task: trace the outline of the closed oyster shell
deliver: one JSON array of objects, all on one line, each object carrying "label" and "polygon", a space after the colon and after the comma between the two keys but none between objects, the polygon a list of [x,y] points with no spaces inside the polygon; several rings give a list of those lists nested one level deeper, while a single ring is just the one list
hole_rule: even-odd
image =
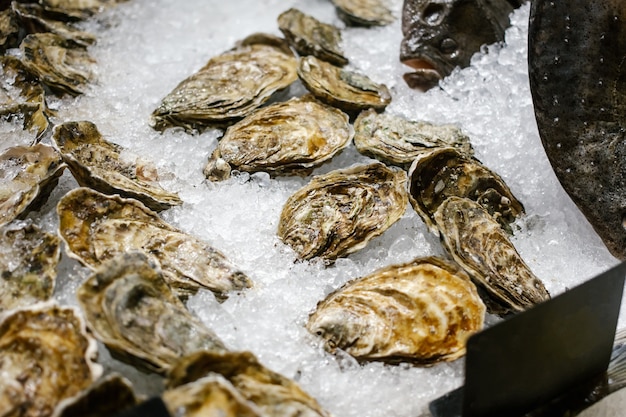
[{"label": "closed oyster shell", "polygon": [[345,169],[333,171],[327,174],[314,177],[309,184],[298,191],[287,200],[281,213],[278,234],[281,240],[292,247],[301,259],[309,259],[319,257],[329,261],[354,252],[364,247],[370,239],[381,234],[402,216],[406,208],[408,197],[405,189],[407,177],[403,170],[387,168],[383,163],[374,163],[369,165],[360,165]]},{"label": "closed oyster shell", "polygon": [[67,193],[58,203],[57,212],[60,218],[59,233],[65,242],[68,254],[95,270],[103,261],[133,250],[139,250],[154,256],[160,263],[166,280],[175,292],[183,298],[203,287],[212,291],[218,299],[227,298],[227,292],[250,287],[252,283],[247,276],[235,268],[221,253],[204,242],[180,231],[171,226],[137,200],[105,195],[87,188],[77,188]]},{"label": "closed oyster shell", "polygon": [[49,416],[60,401],[73,396],[89,386],[102,372],[102,368],[92,361],[97,352],[96,343],[87,333],[83,322],[73,309],[46,303],[30,309],[14,310],[4,317],[0,324],[0,352],[2,352],[0,363],[0,415],[32,417]]},{"label": "closed oyster shell", "polygon": [[48,11],[61,16],[65,16],[65,19],[70,20],[84,20],[89,18],[109,7],[110,7],[127,0],[39,0],[39,3]]},{"label": "closed oyster shell", "polygon": [[169,94],[165,97],[152,115],[154,129],[161,130],[173,126],[181,126],[187,130],[200,129],[212,126],[221,126],[230,124],[244,117],[267,101],[273,93],[287,87],[297,79],[297,62],[293,54],[287,54],[282,48],[262,43],[254,43],[249,45],[243,45],[214,57],[200,70],[183,81]]},{"label": "closed oyster shell", "polygon": [[336,7],[338,16],[348,25],[355,26],[383,26],[389,24],[395,20],[394,16],[391,12],[384,4],[383,0],[331,0]]},{"label": "closed oyster shell", "polygon": [[32,146],[18,146],[10,148],[0,155],[0,226],[4,225],[17,218],[23,218],[32,210],[36,210],[45,203],[52,189],[56,186],[65,166],[60,155],[50,146],[39,144]]},{"label": "closed oyster shell", "polygon": [[263,366],[251,352],[215,352],[199,351],[180,360],[170,371],[168,375],[168,386],[175,387],[197,380],[211,373],[221,374],[249,401],[253,402],[265,415],[272,417],[330,417],[329,413],[322,409],[315,399],[302,390],[295,382]]},{"label": "closed oyster shell", "polygon": [[460,129],[453,125],[438,125],[423,121],[413,121],[385,113],[378,113],[371,108],[360,113],[354,123],[355,134],[354,139],[355,146],[360,153],[380,160],[386,163],[403,167],[408,167],[420,154],[438,147],[455,147],[467,155],[473,155],[473,150],[469,137],[462,133]]},{"label": "closed oyster shell", "polygon": [[304,13],[297,9],[292,8],[280,14],[277,20],[279,28],[292,47],[302,56],[313,55],[320,59],[339,66],[344,66],[350,61],[345,57],[341,45],[341,31],[335,26],[321,22],[313,17]]},{"label": "closed oyster shell", "polygon": [[313,56],[300,58],[298,69],[298,75],[305,86],[320,101],[348,112],[359,111],[370,108],[382,111],[391,101],[390,92],[384,84],[377,84],[363,74],[338,67],[318,59]]},{"label": "closed oyster shell", "polygon": [[516,313],[549,299],[550,295],[540,280],[536,277],[525,263],[501,226],[481,205],[467,198],[448,197],[438,208],[434,215],[434,219],[444,246],[456,262],[468,272],[478,287],[484,289],[489,297],[485,301],[490,312],[498,314]]},{"label": "closed oyster shell", "polygon": [[42,83],[46,85],[57,94],[62,95],[66,93],[75,96],[83,93],[87,84],[93,80],[94,74],[91,69],[95,61],[88,53],[86,48],[53,33],[37,33],[26,36],[20,45],[24,55],[24,63],[32,72],[36,74]]},{"label": "closed oyster shell", "polygon": [[158,372],[164,372],[180,357],[199,350],[225,350],[223,343],[212,331],[208,329],[196,318],[192,316],[166,283],[157,264],[142,253],[130,252],[114,258],[106,262],[78,288],[77,297],[85,314],[88,325],[98,339],[104,343],[113,354],[125,361]]},{"label": "closed oyster shell", "polygon": [[514,195],[500,176],[486,167],[475,158],[463,154],[454,148],[437,148],[419,155],[412,164],[409,171],[409,195],[411,204],[416,211],[432,231],[437,233],[437,228],[434,223],[433,215],[442,202],[451,196],[466,197],[476,201],[488,211],[507,231],[511,232],[509,224],[513,222],[524,213],[524,207]]},{"label": "closed oyster shell", "polygon": [[163,189],[157,184],[158,177],[156,170],[150,163],[142,161],[138,158],[134,161],[125,160],[121,154],[124,150],[121,146],[106,141],[93,123],[86,121],[64,123],[55,127],[53,135],[53,139],[55,146],[62,156],[78,183],[82,186],[86,186],[107,194],[118,194],[124,197],[137,199],[153,210],[161,211],[183,203],[178,196]]},{"label": "closed oyster shell", "polygon": [[17,47],[19,43],[19,39],[20,27],[15,15],[12,10],[9,8],[0,12],[0,52],[4,53],[8,49]]},{"label": "closed oyster shell", "polygon": [[324,338],[328,350],[342,349],[360,361],[409,362],[417,364],[429,364],[457,359],[465,354],[465,345],[468,337],[481,329],[484,321],[485,307],[468,275],[454,264],[437,258],[430,257],[417,259],[409,263],[385,267],[369,275],[350,282],[321,301],[307,323],[307,330]]},{"label": "closed oyster shell", "polygon": [[60,246],[60,239],[56,235],[44,232],[38,227],[29,222],[19,222],[10,223],[0,228],[0,312],[48,300],[52,296],[57,275],[56,268],[61,257]]},{"label": "closed oyster shell", "polygon": [[249,116],[227,129],[210,158],[204,172],[209,180],[219,180],[230,177],[230,168],[248,172],[265,171],[275,175],[290,174],[309,174],[313,168],[328,160],[348,145],[353,135],[353,129],[346,114],[337,109],[330,107],[310,98],[294,98],[286,102],[276,103],[258,110]]}]

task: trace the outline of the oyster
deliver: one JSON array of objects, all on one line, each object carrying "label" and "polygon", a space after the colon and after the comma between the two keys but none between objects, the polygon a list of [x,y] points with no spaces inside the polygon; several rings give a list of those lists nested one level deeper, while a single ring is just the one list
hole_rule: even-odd
[{"label": "oyster", "polygon": [[369,275],[350,282],[321,301],[307,323],[307,330],[324,338],[328,350],[342,349],[360,361],[411,362],[418,364],[428,364],[457,359],[465,354],[465,343],[469,336],[482,328],[485,314],[485,307],[468,275],[457,266],[441,259],[429,257],[416,259],[409,263],[385,267]]},{"label": "oyster", "polygon": [[45,93],[43,87],[36,78],[19,59],[11,56],[1,56],[0,61],[4,76],[0,85],[0,115],[12,117],[24,117],[24,128],[30,131],[32,130],[36,131],[36,139],[41,138],[47,130],[49,125],[48,117],[54,113],[47,107],[45,99]]},{"label": "oyster", "polygon": [[158,177],[156,170],[151,164],[138,159],[134,161],[124,159],[121,154],[125,150],[120,146],[106,141],[93,123],[86,121],[64,123],[55,127],[53,135],[54,144],[67,164],[73,175],[81,186],[86,186],[107,194],[119,194],[124,197],[137,199],[153,210],[160,211],[183,203],[178,196],[163,189],[157,183]]},{"label": "oyster", "polygon": [[154,256],[161,265],[166,281],[178,295],[184,298],[202,287],[213,291],[218,299],[225,299],[227,292],[250,287],[252,283],[247,276],[238,270],[219,252],[204,242],[182,232],[171,226],[137,200],[105,195],[87,188],[78,188],[67,193],[58,203],[57,212],[60,218],[59,233],[65,242],[68,254],[95,270],[103,261],[133,250],[139,250]]},{"label": "oyster", "polygon": [[39,0],[39,3],[48,11],[57,15],[64,16],[66,20],[84,20],[89,18],[102,11],[106,8],[118,4],[127,0]]},{"label": "oyster", "polygon": [[354,123],[355,133],[354,142],[357,149],[362,154],[373,157],[387,163],[404,167],[408,167],[418,155],[434,148],[443,147],[455,147],[464,154],[473,156],[473,150],[469,138],[457,127],[453,125],[438,125],[423,121],[412,121],[396,116],[384,113],[378,113],[371,108],[360,113]]},{"label": "oyster", "polygon": [[272,417],[289,417],[293,416],[308,417],[331,416],[321,408],[317,401],[305,392],[293,381],[264,367],[251,352],[215,352],[199,351],[180,360],[170,371],[168,375],[168,386],[175,387],[189,383],[212,373],[221,374],[240,392],[245,399],[252,402],[266,415]]},{"label": "oyster", "polygon": [[348,25],[357,26],[383,26],[389,24],[395,20],[390,10],[385,5],[383,0],[332,0],[336,8],[338,16]]},{"label": "oyster", "polygon": [[192,316],[166,283],[158,265],[141,252],[130,252],[118,256],[103,263],[90,278],[78,288],[77,297],[85,314],[88,325],[98,339],[102,341],[113,354],[123,360],[157,372],[164,372],[181,356],[200,350],[225,350],[224,345],[214,333],[208,329],[196,318]]},{"label": "oyster", "polygon": [[224,417],[260,417],[264,415],[253,403],[245,399],[229,381],[216,373],[163,392],[162,398],[172,416],[189,417],[219,416]]},{"label": "oyster", "polygon": [[229,127],[211,156],[203,173],[211,180],[221,180],[229,177],[231,168],[248,172],[265,171],[276,175],[296,173],[309,174],[313,168],[328,160],[348,145],[354,133],[347,115],[339,110],[320,103],[312,98],[293,98],[286,102],[276,103],[260,109],[234,125]]},{"label": "oyster", "polygon": [[181,126],[188,130],[231,124],[244,117],[267,101],[273,93],[287,87],[297,79],[297,62],[293,54],[286,54],[283,48],[263,43],[255,43],[248,45],[243,45],[214,57],[200,70],[183,81],[169,94],[165,97],[152,115],[154,129],[161,130],[173,126]]},{"label": "oyster", "polygon": [[335,65],[342,66],[348,64],[349,60],[345,57],[341,47],[341,31],[336,27],[332,25],[323,23],[313,17],[306,14],[295,8],[292,8],[280,14],[277,20],[279,28],[293,48],[302,56],[313,55],[320,59],[331,63]]},{"label": "oyster", "polygon": [[360,165],[314,177],[309,184],[298,191],[287,200],[281,213],[278,234],[281,240],[292,247],[301,259],[309,259],[319,257],[331,261],[339,257],[348,255],[364,247],[370,239],[381,234],[404,214],[408,200],[407,193],[405,189],[407,177],[403,170],[387,168],[383,163],[374,163],[369,165]]},{"label": "oyster", "polygon": [[95,341],[87,334],[83,323],[73,309],[46,303],[31,309],[15,310],[0,322],[0,349],[1,355],[0,366],[0,415],[34,417],[50,415],[59,401],[73,396],[89,386],[102,372],[101,367],[91,361],[97,352]]},{"label": "oyster", "polygon": [[10,8],[0,12],[0,52],[3,53],[8,49],[17,47],[19,43],[19,38],[20,28],[15,15]]},{"label": "oyster", "polygon": [[355,111],[360,111],[368,108],[372,108],[381,111],[391,102],[390,92],[384,84],[377,84],[363,74],[340,68],[311,56],[300,58],[297,73],[306,88],[317,98],[323,102],[348,112]]},{"label": "oyster", "polygon": [[52,189],[56,186],[65,166],[59,154],[50,146],[39,144],[30,147],[18,146],[10,148],[0,155],[0,226],[8,223],[17,218],[24,218],[29,211],[38,209],[47,199]]},{"label": "oyster", "polygon": [[43,232],[40,228],[29,222],[12,222],[0,228],[0,312],[6,310],[13,309],[49,299],[53,293],[57,274],[56,269],[61,256],[60,247],[60,239],[55,235]]},{"label": "oyster", "polygon": [[95,62],[89,55],[86,48],[53,33],[37,33],[26,36],[20,45],[24,55],[24,64],[39,77],[40,81],[46,85],[55,93],[61,95],[66,93],[75,96],[83,93],[84,88],[94,77],[91,67]]},{"label": "oyster", "polygon": [[438,228],[434,225],[433,215],[442,202],[451,196],[466,197],[476,201],[484,207],[504,229],[511,233],[509,224],[525,213],[523,206],[516,198],[501,177],[480,163],[477,159],[463,154],[454,148],[437,148],[419,155],[412,164],[409,171],[409,196],[411,204],[430,229],[436,233]]},{"label": "oyster", "polygon": [[484,289],[490,298],[485,301],[490,312],[501,314],[520,312],[536,304],[548,300],[550,296],[543,284],[532,272],[523,260],[499,223],[479,204],[467,198],[450,197],[440,204],[434,215],[434,220],[440,232],[442,242],[455,261],[468,272],[478,287]]}]

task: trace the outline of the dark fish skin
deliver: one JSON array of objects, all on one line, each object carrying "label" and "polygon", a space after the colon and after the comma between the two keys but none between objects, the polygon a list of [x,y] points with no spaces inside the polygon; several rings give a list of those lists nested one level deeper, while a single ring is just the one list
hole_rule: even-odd
[{"label": "dark fish skin", "polygon": [[426,90],[436,85],[441,79],[450,74],[455,67],[467,67],[473,54],[479,51],[481,46],[504,40],[504,32],[510,25],[509,14],[522,4],[524,0],[404,0],[402,16],[402,26],[403,38],[400,49],[400,61],[417,71],[403,75],[409,87]]},{"label": "dark fish skin", "polygon": [[562,186],[586,217],[612,254],[622,260],[626,259],[626,69],[626,0],[587,1],[583,0],[555,1],[547,0],[533,0],[529,24],[529,45],[528,58],[530,85],[540,137],[550,162]]}]

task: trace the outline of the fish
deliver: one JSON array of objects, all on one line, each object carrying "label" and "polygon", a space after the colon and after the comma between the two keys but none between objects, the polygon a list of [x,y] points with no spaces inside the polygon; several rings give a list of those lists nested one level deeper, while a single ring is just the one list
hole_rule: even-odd
[{"label": "fish", "polygon": [[404,0],[402,14],[402,29],[403,37],[400,47],[400,61],[415,70],[404,74],[403,78],[409,87],[425,91],[437,85],[439,81],[450,74],[457,67],[463,68],[469,66],[472,55],[480,50],[481,46],[504,41],[504,32],[510,25],[509,15],[524,3],[524,0]]},{"label": "fish", "polygon": [[624,67],[626,58],[626,3],[622,0],[607,0],[600,2],[574,0],[566,2],[534,0],[530,9],[528,62],[530,87],[539,135],[549,161],[563,188],[587,219],[613,256],[626,261],[626,72]]}]

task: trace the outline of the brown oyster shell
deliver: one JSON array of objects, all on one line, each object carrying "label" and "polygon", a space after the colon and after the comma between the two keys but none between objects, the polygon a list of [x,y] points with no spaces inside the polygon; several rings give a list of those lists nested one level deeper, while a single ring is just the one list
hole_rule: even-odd
[{"label": "brown oyster shell", "polygon": [[214,57],[200,70],[183,81],[169,94],[165,97],[152,115],[153,127],[158,130],[163,130],[168,127],[181,126],[187,130],[200,129],[212,126],[228,125],[244,117],[267,101],[273,93],[287,87],[297,79],[297,62],[293,54],[287,54],[282,48],[262,43],[254,43],[247,45],[243,45]]},{"label": "brown oyster shell", "polygon": [[183,203],[177,194],[168,192],[158,185],[158,176],[154,167],[149,163],[138,158],[132,161],[122,157],[123,148],[104,139],[94,124],[86,121],[64,123],[55,127],[53,135],[53,140],[56,148],[61,154],[77,182],[82,186],[89,187],[106,194],[118,194],[124,197],[137,199],[153,210],[161,211]]},{"label": "brown oyster shell", "polygon": [[168,375],[168,386],[175,387],[197,380],[211,373],[221,374],[249,401],[253,402],[265,415],[273,417],[288,417],[292,416],[309,417],[330,417],[329,413],[322,409],[315,399],[302,390],[295,382],[263,366],[251,352],[215,352],[199,351],[180,360],[170,371]]},{"label": "brown oyster shell", "polygon": [[489,297],[485,301],[490,312],[498,314],[516,313],[549,299],[550,295],[540,280],[536,277],[525,263],[509,239],[507,234],[498,222],[479,204],[467,198],[448,197],[438,208],[434,215],[434,219],[444,246],[456,262],[468,272],[478,287],[484,289]]},{"label": "brown oyster shell", "polygon": [[87,334],[83,322],[73,309],[45,303],[29,309],[14,310],[5,315],[0,323],[0,352],[2,352],[0,363],[0,416],[48,417],[60,401],[73,396],[89,386],[102,372],[101,367],[92,361],[97,352],[95,341]]},{"label": "brown oyster shell", "polygon": [[386,163],[408,168],[417,156],[434,148],[443,147],[455,147],[465,154],[471,156],[474,152],[469,137],[462,133],[460,129],[453,125],[440,125],[422,121],[414,121],[405,119],[401,117],[385,113],[378,113],[371,108],[360,113],[354,123],[355,134],[354,139],[355,146],[360,153],[380,160]]},{"label": "brown oyster shell", "polygon": [[360,361],[409,362],[416,364],[431,364],[443,361],[452,361],[464,355],[467,338],[482,328],[486,309],[474,285],[467,274],[456,265],[438,258],[420,258],[408,263],[382,268],[367,276],[351,281],[321,301],[307,323],[307,329],[325,340],[326,349],[332,352],[340,348]]},{"label": "brown oyster shell", "polygon": [[391,94],[385,85],[376,83],[363,74],[338,67],[318,59],[313,56],[300,58],[298,69],[298,75],[306,88],[320,101],[348,112],[353,112],[371,108],[381,111],[391,102]]},{"label": "brown oyster shell", "polygon": [[56,269],[61,257],[60,240],[56,235],[44,232],[40,228],[29,222],[16,221],[0,227],[0,312],[48,300],[53,295],[57,274]]},{"label": "brown oyster shell", "polygon": [[12,11],[10,7],[5,10],[0,11],[0,52],[4,54],[7,49],[13,48],[18,46],[20,29],[19,23],[13,11]]},{"label": "brown oyster shell", "polygon": [[199,350],[226,350],[218,336],[207,328],[185,308],[184,304],[174,295],[165,281],[158,265],[141,252],[130,252],[116,257],[103,263],[100,268],[78,288],[77,297],[85,314],[88,325],[98,339],[103,342],[115,356],[129,363],[158,372],[164,372],[180,357]]},{"label": "brown oyster shell", "polygon": [[339,110],[323,104],[311,98],[293,98],[286,102],[276,103],[258,110],[249,116],[227,129],[210,158],[204,172],[209,180],[221,180],[229,177],[231,169],[249,172],[264,171],[274,175],[296,174],[305,175],[309,174],[313,168],[320,165],[334,156],[349,144],[353,134],[353,129],[346,114]]},{"label": "brown oyster shell", "polygon": [[110,7],[127,0],[39,0],[39,3],[48,11],[58,16],[65,16],[65,20],[84,20],[89,18],[109,7]]},{"label": "brown oyster shell", "polygon": [[83,93],[88,83],[94,79],[92,68],[95,62],[88,53],[86,48],[53,33],[37,33],[26,36],[20,45],[24,55],[23,62],[32,72],[36,74],[42,83],[46,85],[54,92],[59,95],[68,94],[75,96]]},{"label": "brown oyster shell", "polygon": [[279,15],[277,20],[279,28],[292,47],[302,56],[313,55],[320,59],[338,66],[342,66],[347,65],[349,61],[344,55],[341,45],[341,33],[340,29],[332,25],[321,22],[315,18],[300,11],[294,8],[291,8]]},{"label": "brown oyster shell", "polygon": [[39,144],[32,146],[18,146],[6,149],[0,156],[0,226],[4,225],[17,218],[24,218],[30,211],[39,209],[46,201],[51,191],[56,186],[65,166],[60,155],[50,146]]},{"label": "brown oyster shell", "polygon": [[235,291],[250,287],[252,283],[248,277],[237,269],[218,251],[199,239],[184,233],[171,226],[137,200],[105,195],[87,188],[77,188],[67,193],[58,203],[57,212],[60,218],[59,233],[66,244],[67,254],[95,270],[103,261],[133,250],[139,250],[154,256],[161,265],[166,281],[178,295],[184,298],[202,287],[211,290],[219,300],[226,299],[228,291]]},{"label": "brown oyster shell", "polygon": [[282,241],[292,247],[301,259],[322,258],[328,261],[350,254],[366,246],[369,240],[385,231],[404,214],[408,200],[407,193],[405,189],[407,177],[404,171],[387,167],[381,163],[374,163],[369,165],[360,165],[314,177],[309,184],[292,195],[284,205],[279,222],[278,235]]},{"label": "brown oyster shell", "polygon": [[433,217],[435,212],[442,202],[451,196],[466,197],[478,202],[509,232],[511,223],[524,214],[524,207],[514,195],[500,176],[486,167],[475,158],[462,154],[455,148],[437,148],[419,155],[412,164],[409,171],[409,195],[411,204],[430,229],[437,234],[437,229]]},{"label": "brown oyster shell", "polygon": [[395,19],[391,11],[387,8],[382,0],[331,0],[336,8],[338,16],[348,25],[355,26],[363,26],[367,27],[376,26],[384,26],[392,23]]}]

